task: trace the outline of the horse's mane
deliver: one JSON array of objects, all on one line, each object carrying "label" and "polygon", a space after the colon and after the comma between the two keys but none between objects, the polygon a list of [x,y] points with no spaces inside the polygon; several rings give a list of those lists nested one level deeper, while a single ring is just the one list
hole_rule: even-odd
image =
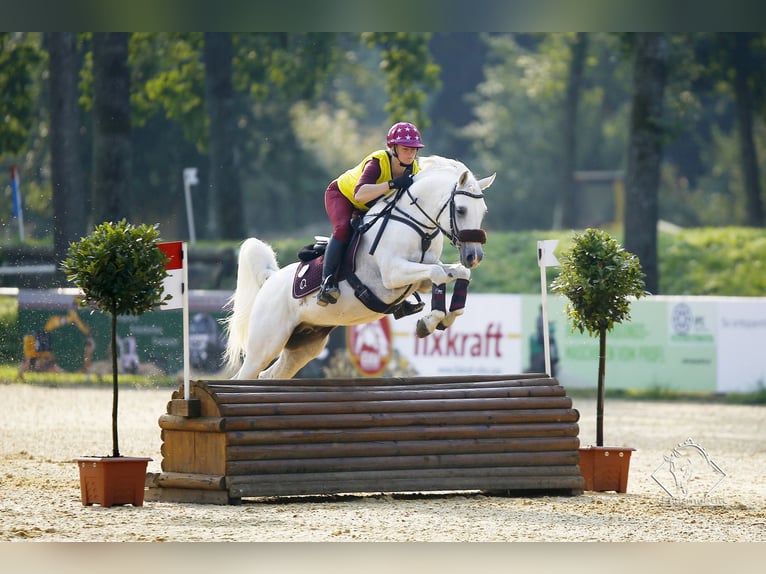
[{"label": "horse's mane", "polygon": [[469,169],[463,163],[457,160],[435,155],[430,156],[424,156],[418,159],[418,164],[422,172],[423,171],[440,168],[442,169],[465,170]]}]

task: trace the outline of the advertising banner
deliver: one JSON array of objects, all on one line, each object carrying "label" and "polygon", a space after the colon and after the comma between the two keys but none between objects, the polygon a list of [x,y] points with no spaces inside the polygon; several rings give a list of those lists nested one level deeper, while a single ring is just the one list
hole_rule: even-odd
[{"label": "advertising banner", "polygon": [[[616,325],[607,333],[606,356],[606,386],[611,389],[716,391],[716,305],[707,299],[651,297],[632,302],[630,320]],[[558,362],[555,374],[564,385],[574,387],[595,387],[597,383],[599,346],[598,337],[572,330],[571,324],[565,313],[566,298],[549,296],[549,322],[558,355]],[[528,330],[532,330],[533,316],[537,297],[529,296],[529,303],[524,307]]]},{"label": "advertising banner", "polygon": [[718,302],[717,371],[717,392],[751,392],[764,389],[766,385],[766,306],[763,299],[734,298]]},{"label": "advertising banner", "polygon": [[[418,375],[430,376],[470,374],[486,374],[519,373],[521,368],[521,297],[517,295],[476,295],[469,293],[464,314],[458,317],[449,329],[436,331],[428,337],[418,338],[416,334],[416,323],[421,314],[413,315],[394,321],[392,327],[394,346],[416,371]],[[426,310],[430,309],[430,297],[425,296]]]}]

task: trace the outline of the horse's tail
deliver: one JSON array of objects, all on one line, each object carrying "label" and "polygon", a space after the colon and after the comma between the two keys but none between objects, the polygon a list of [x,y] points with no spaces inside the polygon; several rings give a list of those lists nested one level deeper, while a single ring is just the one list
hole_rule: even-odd
[{"label": "horse's tail", "polygon": [[227,371],[232,372],[238,368],[247,342],[251,312],[256,296],[267,279],[279,270],[275,253],[269,245],[256,238],[249,238],[243,242],[239,251],[236,289],[228,301],[226,307],[232,311],[223,321],[228,336],[224,359],[224,366]]}]

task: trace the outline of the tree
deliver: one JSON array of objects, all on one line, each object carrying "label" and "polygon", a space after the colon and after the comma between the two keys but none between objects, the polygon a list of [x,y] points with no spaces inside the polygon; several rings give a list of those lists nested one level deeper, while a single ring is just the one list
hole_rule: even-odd
[{"label": "tree", "polygon": [[93,183],[92,192],[93,210],[91,215],[95,221],[117,220],[130,214],[131,179],[132,163],[130,97],[130,70],[128,64],[128,32],[93,33],[93,122],[94,126],[93,151]]},{"label": "tree", "polygon": [[53,224],[54,259],[59,261],[64,258],[69,244],[86,233],[89,204],[81,176],[79,146],[79,118],[77,78],[79,70],[76,33],[68,32],[53,32],[46,35],[49,63],[51,184],[54,219]]},{"label": "tree", "polygon": [[7,153],[18,154],[27,142],[27,136],[34,118],[34,104],[32,66],[40,60],[39,51],[29,33],[12,32],[0,32],[0,119],[0,154]]},{"label": "tree", "polygon": [[636,254],[641,261],[646,274],[646,285],[649,292],[657,293],[659,283],[657,253],[657,225],[659,218],[659,189],[663,142],[665,134],[663,123],[663,98],[667,78],[668,46],[667,37],[661,33],[636,33],[632,39],[634,43],[634,90],[630,123],[626,180],[626,196],[624,230],[626,249]]},{"label": "tree", "polygon": [[159,236],[158,226],[145,225],[133,226],[124,219],[115,223],[105,222],[97,226],[91,234],[70,245],[66,258],[60,265],[68,279],[83,291],[82,306],[90,306],[110,315],[111,323],[110,337],[113,387],[112,428],[113,457],[119,457],[118,416],[119,393],[118,378],[117,317],[121,315],[139,315],[152,310],[164,303],[171,295],[163,296],[163,282],[167,274],[167,255],[156,246]]},{"label": "tree", "polygon": [[576,195],[574,172],[576,168],[578,119],[578,108],[583,78],[583,70],[588,48],[588,33],[576,33],[571,42],[571,53],[563,109],[562,132],[562,181],[561,194],[553,221],[553,228],[575,228],[579,223],[579,199]]},{"label": "tree", "polygon": [[736,104],[740,154],[746,202],[746,223],[751,226],[758,227],[763,227],[765,222],[756,145],[754,140],[753,127],[754,120],[752,87],[753,77],[752,69],[757,63],[753,61],[751,43],[755,33],[733,33],[733,49],[730,53],[731,60],[734,72],[734,88]]},{"label": "tree", "polygon": [[434,95],[429,111],[431,123],[427,144],[429,149],[436,149],[438,154],[469,162],[470,142],[461,131],[473,120],[472,110],[468,98],[484,78],[484,69],[487,53],[487,45],[482,35],[474,32],[436,32],[432,36],[428,45],[435,63],[440,69],[440,87]]},{"label": "tree", "polygon": [[571,249],[561,254],[561,271],[551,285],[552,290],[568,298],[565,311],[572,324],[572,328],[599,338],[599,355],[597,393],[597,446],[603,446],[603,426],[605,390],[606,335],[615,325],[629,319],[631,298],[645,297],[644,278],[639,259],[621,246],[604,230],[588,229],[581,234],[575,233]]},{"label": "tree", "polygon": [[212,215],[212,236],[227,239],[241,239],[244,235],[244,227],[238,158],[239,154],[236,125],[237,120],[232,82],[232,39],[230,33],[206,32],[204,38],[205,88],[205,102],[209,120],[209,182],[210,198],[209,208]]},{"label": "tree", "polygon": [[433,62],[428,48],[430,33],[417,33],[395,32],[391,33],[375,32],[362,35],[368,46],[377,46],[382,50],[381,59],[381,66],[386,76],[388,101],[384,107],[391,121],[409,121],[415,123],[422,131],[429,127],[430,121],[424,109],[429,91],[439,87],[439,66]]}]

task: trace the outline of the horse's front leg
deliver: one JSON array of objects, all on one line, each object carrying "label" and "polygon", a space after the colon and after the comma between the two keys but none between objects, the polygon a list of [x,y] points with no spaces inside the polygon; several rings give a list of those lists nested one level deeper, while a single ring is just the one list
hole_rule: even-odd
[{"label": "horse's front leg", "polygon": [[435,284],[432,289],[431,306],[431,311],[417,321],[416,333],[419,338],[423,338],[433,333],[435,329],[443,330],[452,325],[457,317],[463,314],[467,295],[469,280],[466,278],[460,278],[455,281],[449,311],[446,308],[446,284]]},{"label": "horse's front leg", "polygon": [[419,285],[425,281],[435,285],[444,284],[460,279],[470,279],[470,270],[460,264],[446,265],[438,261],[434,263],[421,263],[399,258],[388,260],[380,264],[381,279],[384,287],[393,290],[415,284]]}]

